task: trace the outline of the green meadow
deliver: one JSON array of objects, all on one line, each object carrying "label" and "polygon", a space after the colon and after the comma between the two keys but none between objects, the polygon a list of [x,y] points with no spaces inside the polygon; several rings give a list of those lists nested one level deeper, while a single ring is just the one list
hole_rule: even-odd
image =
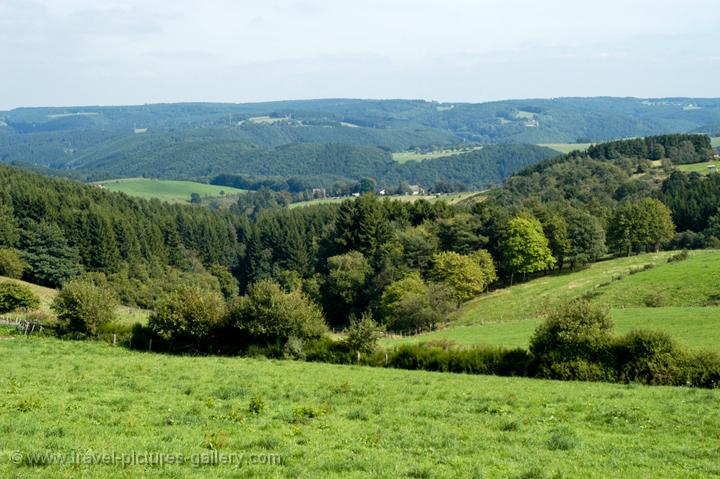
[{"label": "green meadow", "polygon": [[164,180],[137,178],[127,178],[100,182],[107,190],[122,192],[132,196],[150,199],[154,198],[169,202],[190,202],[192,193],[196,193],[203,197],[211,197],[215,198],[244,193],[244,190],[226,186],[220,186],[188,181]]},{"label": "green meadow", "polygon": [[[720,167],[720,160],[714,160],[716,161],[688,164],[678,165],[675,167],[679,170],[687,173],[694,172],[703,174],[707,174],[713,172],[717,172]],[[711,166],[715,166],[715,168],[710,168]]]},{"label": "green meadow", "polygon": [[561,153],[566,154],[576,150],[583,151],[592,146],[592,143],[556,143],[552,144],[543,144],[537,145],[552,149]]},{"label": "green meadow", "polygon": [[704,478],[720,475],[718,452],[720,391],[695,389],[475,376],[243,358],[164,356],[130,351],[99,342],[76,342],[45,338],[0,339],[0,356],[5,372],[0,379],[0,476],[8,478],[242,478],[263,477],[292,478],[552,478],[648,478]]},{"label": "green meadow", "polygon": [[672,253],[649,254],[616,259],[596,263],[579,272],[558,274],[538,278],[484,295],[467,303],[456,318],[440,330],[415,336],[386,338],[382,343],[387,346],[402,342],[419,342],[435,340],[450,340],[462,344],[489,344],[510,347],[525,347],[544,314],[559,303],[592,292],[592,301],[609,307],[618,333],[624,333],[640,328],[666,331],[691,348],[717,348],[720,343],[720,306],[715,306],[715,301],[720,298],[720,250],[691,251],[689,260],[670,263],[666,260]]},{"label": "green meadow", "polygon": [[481,149],[482,149],[482,146],[473,146],[475,147],[441,149],[428,152],[407,151],[399,152],[394,152],[392,155],[394,160],[400,163],[404,163],[408,161],[422,161],[424,160],[457,155],[467,153]]}]

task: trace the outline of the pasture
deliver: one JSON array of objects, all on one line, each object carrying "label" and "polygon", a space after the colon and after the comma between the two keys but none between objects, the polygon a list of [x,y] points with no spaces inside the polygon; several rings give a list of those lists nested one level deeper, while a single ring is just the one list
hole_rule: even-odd
[{"label": "pasture", "polygon": [[555,143],[551,144],[541,144],[537,145],[549,148],[559,152],[559,153],[566,154],[576,150],[583,151],[593,145],[593,143]]},{"label": "pasture", "polygon": [[[699,163],[678,165],[675,167],[679,170],[687,173],[694,172],[702,174],[716,173],[720,167],[720,160],[715,160],[715,161]],[[710,167],[715,166],[715,169]]]},{"label": "pasture", "polygon": [[247,191],[231,187],[213,185],[188,181],[163,180],[140,178],[129,178],[104,181],[99,183],[105,188],[111,191],[122,192],[132,196],[148,199],[156,198],[163,201],[181,203],[190,201],[192,193],[196,193],[205,198],[221,198],[230,195],[243,194]]},{"label": "pasture", "polygon": [[668,477],[704,478],[720,474],[717,440],[720,436],[719,391],[679,388],[475,376],[243,358],[166,356],[129,351],[98,342],[76,342],[45,338],[3,340],[0,357],[6,372],[0,379],[0,476],[10,478],[226,478],[249,477],[439,478]]},{"label": "pasture", "polygon": [[481,149],[482,149],[482,146],[471,146],[473,147],[456,148],[440,149],[427,152],[411,151],[396,152],[392,153],[393,159],[399,163],[404,163],[408,161],[419,161],[457,155],[467,153]]},{"label": "pasture", "polygon": [[715,250],[691,251],[689,260],[667,264],[667,259],[672,253],[649,254],[609,260],[593,264],[580,272],[557,274],[538,278],[481,296],[465,304],[456,318],[440,330],[411,337],[385,339],[382,344],[389,346],[402,342],[418,342],[434,340],[450,340],[463,344],[489,344],[512,347],[525,347],[544,314],[559,303],[592,292],[592,301],[609,306],[616,325],[616,332],[623,333],[640,328],[663,330],[668,332],[691,348],[716,348],[720,341],[720,307],[712,306],[720,296],[720,286],[716,280],[720,275],[720,251]]}]

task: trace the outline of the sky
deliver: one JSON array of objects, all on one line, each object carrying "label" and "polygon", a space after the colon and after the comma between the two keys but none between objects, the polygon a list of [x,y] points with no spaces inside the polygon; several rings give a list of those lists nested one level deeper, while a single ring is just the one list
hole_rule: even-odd
[{"label": "sky", "polygon": [[30,106],[105,105],[190,101],[235,102],[319,98],[398,98],[474,102],[515,98],[544,98],[564,96],[720,97],[720,4],[715,0],[184,0],[0,0],[0,109]]}]

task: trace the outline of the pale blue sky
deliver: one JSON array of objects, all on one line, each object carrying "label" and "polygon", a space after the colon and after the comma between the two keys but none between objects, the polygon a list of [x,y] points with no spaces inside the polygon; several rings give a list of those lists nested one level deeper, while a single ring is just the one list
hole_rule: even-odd
[{"label": "pale blue sky", "polygon": [[480,101],[510,98],[611,95],[616,96],[720,96],[720,3],[716,0],[353,0],[0,0],[0,110],[20,106],[55,105],[124,104],[184,101],[227,101],[231,102],[330,97],[384,98],[420,98],[447,101]]}]

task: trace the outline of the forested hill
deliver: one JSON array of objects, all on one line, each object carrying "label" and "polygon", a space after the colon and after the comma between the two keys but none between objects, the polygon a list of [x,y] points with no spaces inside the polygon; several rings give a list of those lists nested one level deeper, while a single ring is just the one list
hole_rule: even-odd
[{"label": "forested hill", "polygon": [[[301,171],[303,162],[323,161],[324,149],[331,145],[342,145],[344,163],[380,162],[362,175],[379,176],[388,159],[387,152],[471,143],[537,144],[548,143],[597,142],[611,139],[696,131],[714,133],[720,123],[720,99],[559,98],[546,100],[512,100],[477,104],[395,100],[318,100],[241,104],[168,104],[112,107],[22,108],[0,113],[0,161],[48,168],[93,179],[121,176],[147,175],[164,178],[194,178],[222,173],[235,174],[248,172],[259,175],[258,165],[268,165],[263,174],[279,175]],[[354,178],[353,165],[346,165],[349,171],[314,171],[313,174],[333,174]],[[409,169],[420,177],[427,174],[418,166]]]},{"label": "forested hill", "polygon": [[243,219],[207,208],[184,206],[138,199],[68,180],[51,178],[5,166],[0,166],[0,266],[7,268],[14,263],[8,252],[18,250],[24,264],[19,273],[27,280],[38,284],[55,287],[84,272],[103,273],[102,280],[112,281],[124,302],[147,307],[168,290],[180,284],[199,284],[207,287],[218,286],[219,278],[228,278],[230,269],[237,265],[242,248],[237,239],[236,226]]}]

